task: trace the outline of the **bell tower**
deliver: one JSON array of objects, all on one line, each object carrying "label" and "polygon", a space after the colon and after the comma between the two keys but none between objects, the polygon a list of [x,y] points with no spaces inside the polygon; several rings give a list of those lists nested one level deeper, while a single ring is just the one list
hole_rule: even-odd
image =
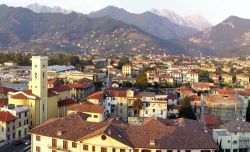
[{"label": "bell tower", "polygon": [[47,109],[48,91],[48,86],[47,73],[48,61],[48,57],[46,56],[32,56],[32,81],[31,83],[32,93],[40,98],[40,119],[40,123],[41,123],[46,120],[47,120]]}]

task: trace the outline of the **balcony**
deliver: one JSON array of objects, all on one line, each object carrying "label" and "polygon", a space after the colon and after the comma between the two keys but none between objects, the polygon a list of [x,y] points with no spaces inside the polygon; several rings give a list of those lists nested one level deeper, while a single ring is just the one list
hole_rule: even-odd
[{"label": "balcony", "polygon": [[250,145],[248,144],[239,144],[239,148],[250,148]]},{"label": "balcony", "polygon": [[246,137],[242,136],[244,137],[240,136],[239,139],[240,140],[244,140],[242,141],[249,140],[250,142],[250,137]]}]

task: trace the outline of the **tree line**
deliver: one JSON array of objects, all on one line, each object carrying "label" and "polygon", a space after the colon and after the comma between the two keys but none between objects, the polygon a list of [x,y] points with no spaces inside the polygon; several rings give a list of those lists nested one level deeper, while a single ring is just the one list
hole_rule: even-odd
[{"label": "tree line", "polygon": [[[49,59],[48,64],[51,65],[70,65],[77,66],[75,67],[81,66],[82,62],[80,61],[79,56],[71,55],[73,54],[59,53],[53,53],[55,54],[51,54],[47,55]],[[22,66],[30,66],[31,64],[31,60],[30,60],[33,55],[35,55],[36,54],[32,54],[28,53],[29,54],[21,53],[0,53],[0,64],[3,64],[4,62],[11,61],[15,62],[17,65]]]}]

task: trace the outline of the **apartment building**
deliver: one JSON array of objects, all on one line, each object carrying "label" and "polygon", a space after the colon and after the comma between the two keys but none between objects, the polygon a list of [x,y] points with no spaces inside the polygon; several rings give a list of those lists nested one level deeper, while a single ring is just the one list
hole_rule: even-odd
[{"label": "apartment building", "polygon": [[27,134],[29,129],[30,113],[30,109],[27,107],[22,106],[18,106],[11,104],[5,106],[1,108],[0,107],[0,111],[8,112],[12,114],[15,118],[16,117],[15,123],[15,127],[13,127],[13,130],[15,130],[15,139],[19,139],[25,137]]},{"label": "apartment building", "polygon": [[14,116],[14,115],[7,111],[0,111],[0,146],[1,146],[5,144],[9,143],[15,140],[16,138],[16,131],[15,129],[16,125],[16,121],[17,117]]},{"label": "apartment building", "polygon": [[132,66],[130,64],[126,64],[122,66],[122,73],[124,76],[129,75],[133,74],[132,73]]},{"label": "apartment building", "polygon": [[221,143],[222,149],[226,152],[246,152],[250,151],[250,123],[240,120],[232,120],[234,121],[230,121],[224,124],[224,127],[221,129],[214,129],[213,132],[213,137],[215,141],[218,141],[218,143]]},{"label": "apartment building", "polygon": [[242,86],[244,86],[248,84],[249,84],[249,76],[248,76],[241,74],[237,74],[236,77],[236,83]]}]

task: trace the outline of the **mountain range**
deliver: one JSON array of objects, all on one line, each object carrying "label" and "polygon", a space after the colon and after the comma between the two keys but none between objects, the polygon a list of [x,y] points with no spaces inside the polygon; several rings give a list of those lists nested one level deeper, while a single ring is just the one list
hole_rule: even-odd
[{"label": "mountain range", "polygon": [[160,50],[174,55],[176,52],[188,54],[187,47],[184,47],[176,42],[173,42],[169,40],[164,40],[147,33],[135,26],[124,23],[124,22],[107,17],[91,18],[85,15],[73,12],[69,14],[57,13],[35,13],[29,9],[18,7],[9,7],[5,5],[0,5],[0,50],[33,51],[39,52],[64,51],[72,51],[70,52],[85,50],[89,50],[91,51],[96,50],[105,52],[109,51],[124,52],[134,50]]},{"label": "mountain range", "polygon": [[188,38],[188,42],[189,41],[201,47],[204,47],[212,49],[216,55],[221,56],[241,56],[250,55],[250,19],[245,19],[235,16],[230,16],[222,22],[215,26],[204,30]]},{"label": "mountain range", "polygon": [[222,22],[214,26],[206,28],[201,31],[188,27],[192,25],[187,20],[187,18],[193,18],[191,22],[203,20],[199,16],[195,17],[189,17],[185,18],[172,15],[172,18],[160,16],[148,11],[144,13],[138,14],[130,13],[123,9],[110,6],[95,12],[86,15],[74,12],[68,13],[62,12],[58,13],[51,11],[48,13],[36,13],[27,8],[17,7],[9,7],[5,5],[0,5],[0,50],[29,51],[45,52],[58,51],[68,51],[72,52],[84,50],[92,51],[96,50],[104,52],[126,52],[137,51],[146,52],[151,50],[163,52],[171,54],[199,55],[236,56],[243,56],[250,55],[250,20],[232,16],[226,19]]},{"label": "mountain range", "polygon": [[112,6],[109,6],[107,7],[95,12],[91,12],[91,13],[87,15],[90,17],[99,17],[108,16],[114,19],[119,20],[124,22],[138,27],[146,32],[163,39],[176,39],[186,37],[198,32],[197,29],[179,25],[172,22],[167,18],[159,16],[155,14],[148,11],[140,14],[136,14],[128,12],[126,10]]},{"label": "mountain range", "polygon": [[212,26],[212,24],[207,21],[203,16],[199,14],[195,14],[184,17],[182,17],[174,12],[166,9],[161,10],[153,9],[149,11],[157,15],[168,18],[170,21],[176,24],[180,25],[194,28],[199,30],[203,30],[207,28]]},{"label": "mountain range", "polygon": [[33,3],[35,4],[31,4],[27,6],[26,7],[34,12],[39,13],[62,13],[67,14],[72,12],[73,11],[62,8],[58,6],[49,7],[49,6],[40,5],[37,3]]}]

